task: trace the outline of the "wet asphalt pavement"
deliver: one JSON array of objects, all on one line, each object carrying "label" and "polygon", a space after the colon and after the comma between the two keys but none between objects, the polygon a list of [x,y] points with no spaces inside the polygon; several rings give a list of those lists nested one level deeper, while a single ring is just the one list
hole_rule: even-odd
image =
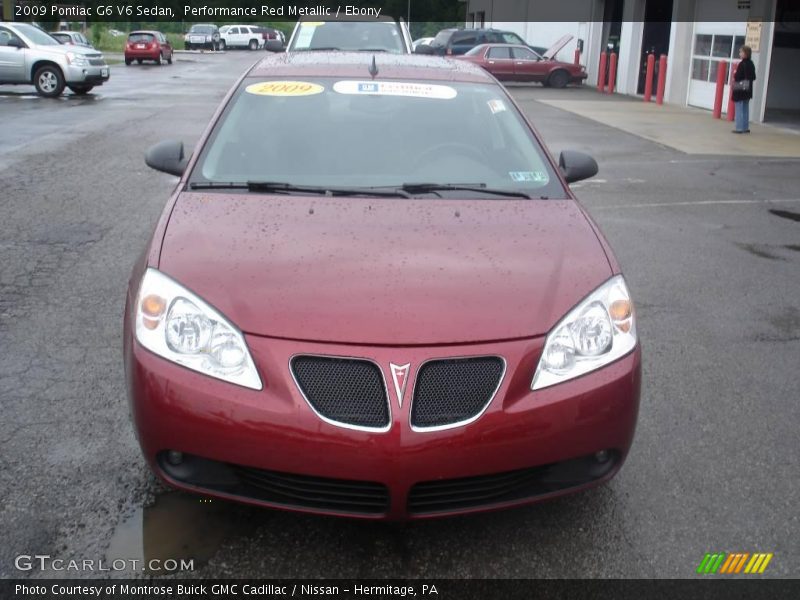
[{"label": "wet asphalt pavement", "polygon": [[112,67],[112,80],[87,98],[38,99],[31,88],[0,86],[0,527],[0,577],[43,577],[53,573],[15,570],[14,556],[45,553],[62,559],[187,555],[197,557],[197,575],[285,577],[691,577],[706,551],[774,552],[766,577],[800,575],[800,436],[800,161],[690,156],[536,102],[538,97],[590,97],[590,91],[514,88],[513,92],[555,153],[566,147],[593,153],[602,167],[598,177],[575,187],[613,246],[637,302],[644,357],[643,395],[636,439],[628,462],[611,484],[582,494],[518,510],[424,523],[376,524],[259,510],[167,492],[145,468],[128,419],[121,354],[121,322],[127,278],[173,186],[174,178],[147,169],[141,156],[157,140],[175,137],[193,145],[231,82],[259,55],[240,51],[223,55],[182,55],[172,67]]}]

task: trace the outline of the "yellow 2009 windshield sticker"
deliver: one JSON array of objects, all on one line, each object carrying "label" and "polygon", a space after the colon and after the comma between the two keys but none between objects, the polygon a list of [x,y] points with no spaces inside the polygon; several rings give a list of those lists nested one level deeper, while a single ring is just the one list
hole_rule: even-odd
[{"label": "yellow 2009 windshield sticker", "polygon": [[256,95],[289,97],[294,96],[307,96],[319,94],[324,92],[325,88],[321,85],[309,82],[279,80],[281,81],[270,81],[255,83],[246,87],[245,92]]}]

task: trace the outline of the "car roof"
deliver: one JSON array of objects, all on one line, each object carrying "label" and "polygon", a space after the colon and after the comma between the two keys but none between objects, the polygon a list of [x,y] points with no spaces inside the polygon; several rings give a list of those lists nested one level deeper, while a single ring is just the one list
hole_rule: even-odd
[{"label": "car roof", "polygon": [[409,79],[429,81],[465,82],[480,83],[494,83],[493,78],[484,70],[468,62],[424,55],[406,55],[364,52],[325,52],[305,51],[273,54],[258,62],[248,73],[248,77],[286,76],[291,77],[341,77],[362,79],[369,77],[369,69],[374,55],[378,72],[377,79]]}]

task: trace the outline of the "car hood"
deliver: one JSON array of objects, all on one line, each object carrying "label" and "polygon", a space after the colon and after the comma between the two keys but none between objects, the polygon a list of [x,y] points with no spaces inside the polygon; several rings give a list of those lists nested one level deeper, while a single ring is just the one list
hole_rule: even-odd
[{"label": "car hood", "polygon": [[58,44],[60,45],[33,45],[37,52],[48,52],[59,55],[66,55],[69,51],[75,54],[88,55],[94,55],[101,54],[96,49],[80,45],[69,45],[71,44],[64,45]]},{"label": "car hood", "polygon": [[560,38],[544,53],[543,57],[551,61],[563,47],[572,40],[574,36],[567,34]]},{"label": "car hood", "polygon": [[394,345],[463,343],[529,337],[544,334],[577,302],[611,276],[611,266],[590,223],[573,200],[472,200],[347,198],[183,193],[176,202],[164,235],[158,268],[215,306],[243,331],[250,334],[327,342]]}]

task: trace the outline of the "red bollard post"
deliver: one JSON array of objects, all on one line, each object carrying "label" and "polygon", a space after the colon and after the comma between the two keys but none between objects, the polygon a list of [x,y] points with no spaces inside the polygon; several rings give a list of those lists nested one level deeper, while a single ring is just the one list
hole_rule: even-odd
[{"label": "red bollard post", "polygon": [[667,55],[662,54],[659,59],[659,69],[656,100],[657,105],[662,105],[665,91],[667,64]]},{"label": "red bollard post", "polygon": [[574,54],[574,64],[576,65],[580,65],[580,62],[581,52],[579,48],[576,48]]},{"label": "red bollard post", "polygon": [[655,62],[655,55],[651,53],[647,56],[646,79],[644,98],[644,102],[648,103],[651,102],[652,96],[654,74]]},{"label": "red bollard post", "polygon": [[607,93],[612,94],[615,89],[617,66],[617,53],[612,52],[610,56],[609,75]]},{"label": "red bollard post", "polygon": [[726,83],[727,69],[728,64],[726,60],[723,60],[718,63],[718,69],[715,94],[715,98],[713,108],[713,118],[717,119],[721,118],[724,89]]},{"label": "red bollard post", "polygon": [[597,87],[599,92],[603,92],[605,87],[606,77],[607,54],[604,50],[600,55],[600,59],[598,75],[598,83]]},{"label": "red bollard post", "polygon": [[733,95],[734,76],[737,66],[738,68],[739,61],[732,63],[731,68],[729,82],[729,97],[727,115],[727,121],[733,121],[735,117],[735,104],[732,97]]}]

